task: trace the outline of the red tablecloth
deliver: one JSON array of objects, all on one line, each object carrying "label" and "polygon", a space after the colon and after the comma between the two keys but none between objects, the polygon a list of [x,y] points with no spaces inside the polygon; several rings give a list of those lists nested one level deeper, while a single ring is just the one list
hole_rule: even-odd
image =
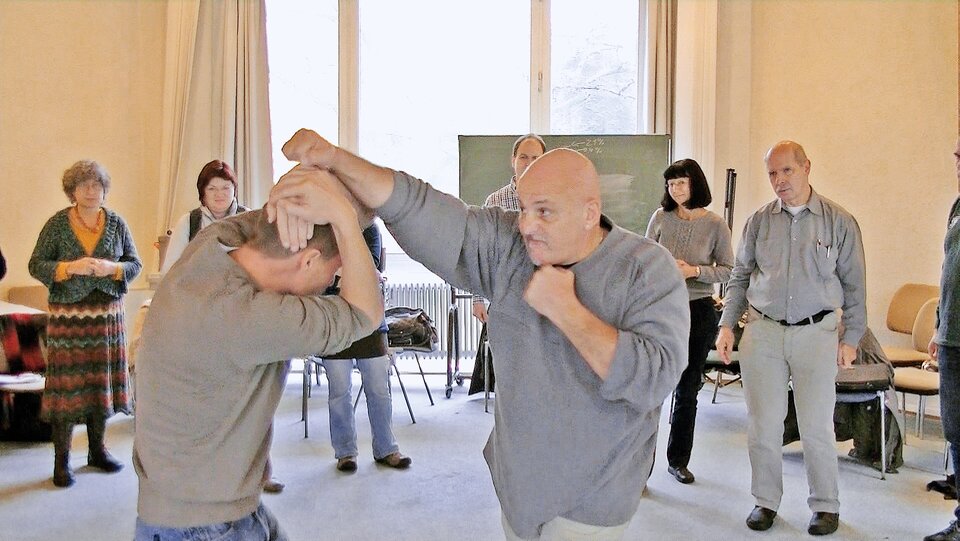
[{"label": "red tablecloth", "polygon": [[42,374],[45,369],[45,360],[40,340],[45,339],[47,320],[47,314],[10,313],[0,315],[0,341],[5,359],[0,358],[0,372],[15,374],[22,372],[33,372]]}]

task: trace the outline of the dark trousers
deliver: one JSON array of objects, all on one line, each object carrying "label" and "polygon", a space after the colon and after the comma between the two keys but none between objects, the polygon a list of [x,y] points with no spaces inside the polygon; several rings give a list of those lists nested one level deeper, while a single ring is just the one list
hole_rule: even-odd
[{"label": "dark trousers", "polygon": [[688,345],[689,349],[688,363],[675,390],[674,406],[667,448],[667,460],[669,465],[676,468],[688,466],[692,450],[697,409],[697,395],[703,384],[703,374],[706,358],[715,340],[717,332],[718,316],[711,297],[690,301],[691,327]]},{"label": "dark trousers", "polygon": [[[960,458],[960,347],[938,346],[938,362],[940,381],[940,401],[941,417],[945,440],[950,443],[952,465],[956,480]],[[954,512],[957,519],[960,520],[960,503]]]}]

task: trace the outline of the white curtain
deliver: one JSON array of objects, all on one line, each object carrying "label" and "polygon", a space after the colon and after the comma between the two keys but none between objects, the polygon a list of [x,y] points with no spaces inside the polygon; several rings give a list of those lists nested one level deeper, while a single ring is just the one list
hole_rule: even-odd
[{"label": "white curtain", "polygon": [[644,48],[643,63],[644,68],[642,116],[641,125],[642,133],[670,134],[674,132],[673,119],[674,81],[676,41],[676,0],[646,0],[645,26],[646,43]]},{"label": "white curtain", "polygon": [[265,201],[273,182],[269,116],[265,12],[263,0],[174,0],[168,3],[162,137],[158,234],[163,235],[181,215],[199,204],[196,179],[203,165],[214,159],[221,159],[231,164],[237,173],[239,202],[249,207],[260,207]]}]

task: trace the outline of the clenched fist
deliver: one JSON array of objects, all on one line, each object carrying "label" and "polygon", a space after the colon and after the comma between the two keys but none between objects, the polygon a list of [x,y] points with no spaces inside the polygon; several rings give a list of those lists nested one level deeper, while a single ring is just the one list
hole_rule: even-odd
[{"label": "clenched fist", "polygon": [[575,281],[575,276],[573,272],[563,268],[546,265],[538,268],[530,279],[523,296],[524,300],[539,313],[552,320],[558,315],[562,314],[569,306],[571,301],[576,302]]},{"label": "clenched fist", "polygon": [[283,145],[282,151],[287,160],[298,162],[304,165],[328,169],[332,166],[337,148],[314,131],[301,128]]}]

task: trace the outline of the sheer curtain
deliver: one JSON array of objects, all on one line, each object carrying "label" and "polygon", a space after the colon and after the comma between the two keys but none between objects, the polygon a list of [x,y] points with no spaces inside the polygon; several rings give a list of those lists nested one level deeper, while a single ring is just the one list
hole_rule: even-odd
[{"label": "sheer curtain", "polygon": [[199,204],[195,187],[197,175],[204,164],[213,159],[222,159],[232,165],[237,173],[239,202],[250,207],[259,207],[265,202],[273,179],[271,151],[264,4],[262,0],[179,0],[168,4],[161,160],[159,187],[158,231],[162,234],[184,213]]},{"label": "sheer curtain", "polygon": [[647,0],[644,17],[646,22],[646,43],[643,53],[643,101],[641,109],[641,133],[674,133],[674,80],[676,37],[676,0]]}]

